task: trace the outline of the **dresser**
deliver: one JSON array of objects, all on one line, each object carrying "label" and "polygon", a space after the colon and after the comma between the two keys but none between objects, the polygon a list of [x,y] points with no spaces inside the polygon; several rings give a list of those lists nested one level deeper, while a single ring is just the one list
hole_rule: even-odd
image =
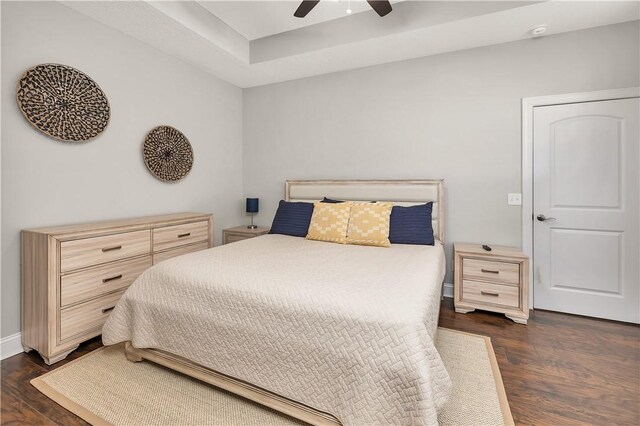
[{"label": "dresser", "polygon": [[480,244],[454,244],[454,302],[456,313],[467,313],[478,309],[502,313],[517,323],[526,324],[529,316],[529,259],[519,248],[502,246],[492,246],[492,251],[485,251]]},{"label": "dresser", "polygon": [[151,266],[173,257],[212,247],[213,219],[212,214],[194,213],[174,214],[83,224],[23,230],[21,234],[22,304],[22,343],[25,351],[37,350],[48,365],[62,360],[82,342],[101,334],[102,326],[124,292],[142,272]]},{"label": "dresser", "polygon": [[226,244],[251,238],[267,234],[269,233],[270,228],[263,227],[249,228],[246,226],[239,226],[237,227],[224,229],[222,238],[223,240],[223,244]]}]

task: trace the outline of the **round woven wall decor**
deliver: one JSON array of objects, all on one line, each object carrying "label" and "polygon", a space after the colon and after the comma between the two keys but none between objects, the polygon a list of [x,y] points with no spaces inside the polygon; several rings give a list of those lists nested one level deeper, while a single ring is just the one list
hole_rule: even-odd
[{"label": "round woven wall decor", "polygon": [[183,133],[170,126],[162,125],[156,127],[149,132],[145,140],[143,147],[144,162],[151,173],[160,180],[171,182],[180,180],[189,173],[192,167],[194,158],[192,148],[190,143]]},{"label": "round woven wall decor", "polygon": [[42,64],[31,68],[24,73],[17,84],[17,105],[27,120],[38,129],[47,135],[59,140],[77,142],[85,141],[95,137],[105,129],[109,121],[110,115],[110,106],[104,93],[96,83],[90,77],[78,70],[69,66],[58,64]]}]

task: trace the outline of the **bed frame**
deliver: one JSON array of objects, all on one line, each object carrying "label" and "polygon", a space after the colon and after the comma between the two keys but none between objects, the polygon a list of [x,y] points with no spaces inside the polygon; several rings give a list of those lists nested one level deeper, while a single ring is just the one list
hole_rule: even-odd
[{"label": "bed frame", "polygon": [[[285,200],[290,201],[318,201],[324,197],[352,201],[378,201],[391,202],[395,205],[408,206],[433,202],[433,223],[434,237],[444,244],[444,192],[442,179],[432,179],[428,180],[288,180],[285,185]],[[340,421],[333,415],[315,409],[299,402],[286,398],[242,380],[218,372],[171,353],[151,348],[135,348],[128,341],[125,345],[125,353],[128,361],[139,362],[144,359],[215,386],[263,405],[313,425],[341,425]]]}]

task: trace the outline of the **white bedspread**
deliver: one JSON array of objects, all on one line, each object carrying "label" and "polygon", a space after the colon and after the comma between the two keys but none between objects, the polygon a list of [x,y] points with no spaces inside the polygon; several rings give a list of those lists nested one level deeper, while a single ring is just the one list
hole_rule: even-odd
[{"label": "white bedspread", "polygon": [[374,425],[437,424],[437,411],[448,398],[451,382],[434,344],[445,261],[442,246],[393,245],[387,248],[335,244],[279,235],[267,235],[167,260],[147,270],[126,292],[104,326],[103,341],[106,346],[128,340],[137,348],[156,348],[184,357],[212,369],[249,382],[283,396],[335,415],[344,425]]}]

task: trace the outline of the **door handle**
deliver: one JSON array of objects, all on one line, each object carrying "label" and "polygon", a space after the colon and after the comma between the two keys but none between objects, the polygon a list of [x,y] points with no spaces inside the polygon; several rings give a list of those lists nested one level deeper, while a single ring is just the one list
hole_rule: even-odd
[{"label": "door handle", "polygon": [[543,214],[540,214],[536,217],[538,221],[542,222],[556,220],[556,218],[552,217],[547,217]]}]

